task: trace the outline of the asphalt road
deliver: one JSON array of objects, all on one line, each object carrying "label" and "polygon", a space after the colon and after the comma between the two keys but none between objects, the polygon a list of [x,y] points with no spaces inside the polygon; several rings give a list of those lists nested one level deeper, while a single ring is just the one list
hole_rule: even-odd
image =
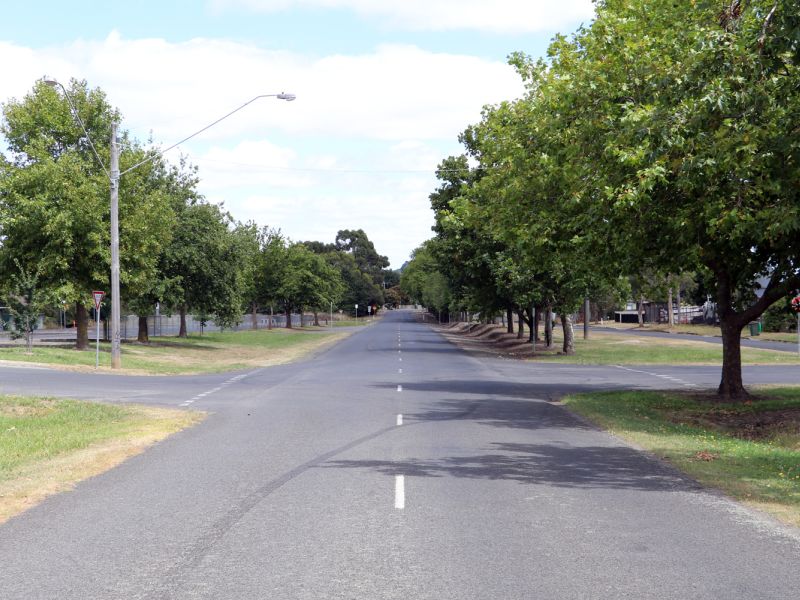
[{"label": "asphalt road", "polygon": [[[800,588],[800,532],[786,529],[694,484],[655,460],[594,429],[548,401],[563,392],[590,389],[716,386],[719,368],[635,368],[538,365],[469,357],[406,312],[396,311],[310,362],[243,373],[195,377],[148,378],[92,375],[0,367],[0,391],[52,394],[116,401],[188,406],[213,413],[202,425],[176,435],[114,469],[44,503],[0,527],[0,598],[210,598],[518,599],[546,598],[794,598]],[[799,382],[798,369],[773,367],[745,371],[747,381]]]}]

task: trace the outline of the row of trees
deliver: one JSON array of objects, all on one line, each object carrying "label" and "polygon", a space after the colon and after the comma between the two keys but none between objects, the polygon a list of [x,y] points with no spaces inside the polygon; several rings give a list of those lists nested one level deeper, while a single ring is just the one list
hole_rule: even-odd
[{"label": "row of trees", "polygon": [[[147,317],[159,302],[163,311],[181,314],[180,336],[186,336],[186,313],[212,316],[220,326],[232,326],[242,320],[244,311],[251,310],[256,327],[258,310],[292,311],[356,305],[383,305],[383,281],[395,277],[385,257],[378,254],[363,231],[340,230],[333,244],[291,242],[278,230],[235,221],[223,207],[205,201],[197,191],[198,171],[183,161],[174,166],[123,132],[121,138],[120,171],[141,164],[121,178],[119,198],[121,276],[121,299],[129,311],[139,315],[139,340],[147,341]],[[25,98],[4,103],[0,131],[8,142],[8,155],[0,155],[0,288],[15,317],[25,314],[26,323],[43,305],[74,305],[78,349],[88,347],[88,320],[92,289],[107,289],[109,277],[109,179],[104,165],[109,164],[111,124],[121,118],[100,89],[90,89],[85,82],[72,80],[67,88],[76,112],[65,97],[40,81]]]},{"label": "row of trees", "polygon": [[530,321],[533,305],[561,313],[565,329],[565,351],[571,351],[570,316],[584,299],[629,294],[631,281],[693,272],[715,296],[723,337],[723,366],[719,394],[728,400],[746,397],[741,378],[740,333],[744,326],[800,286],[800,62],[800,16],[791,0],[692,0],[605,0],[597,2],[597,19],[571,36],[556,36],[544,61],[515,53],[510,59],[528,88],[524,98],[485,109],[480,122],[467,128],[461,136],[466,153],[443,161],[437,173],[442,185],[431,195],[436,237],[419,249],[403,280],[409,292],[437,308],[462,306],[490,312],[519,310]]}]

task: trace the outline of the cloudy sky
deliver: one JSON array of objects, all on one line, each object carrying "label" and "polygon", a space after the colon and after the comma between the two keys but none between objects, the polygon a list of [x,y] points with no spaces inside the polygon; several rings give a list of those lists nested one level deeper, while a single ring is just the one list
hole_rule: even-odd
[{"label": "cloudy sky", "polygon": [[51,1],[9,2],[0,21],[0,102],[23,95],[45,74],[66,82],[70,77],[86,79],[92,87],[101,87],[124,116],[123,128],[166,147],[196,131],[259,94],[295,92],[295,103],[262,98],[167,156],[176,162],[181,151],[200,169],[201,191],[211,201],[224,202],[235,218],[281,228],[291,239],[333,241],[337,230],[363,228],[381,253],[388,255],[394,268],[400,267],[414,248],[431,236],[432,215],[427,196],[437,185],[433,172],[441,158],[462,152],[456,137],[469,124],[478,121],[482,106],[521,96],[522,86],[505,57],[517,49],[539,57],[555,32],[569,33],[592,18],[592,0],[138,0],[134,2]]}]

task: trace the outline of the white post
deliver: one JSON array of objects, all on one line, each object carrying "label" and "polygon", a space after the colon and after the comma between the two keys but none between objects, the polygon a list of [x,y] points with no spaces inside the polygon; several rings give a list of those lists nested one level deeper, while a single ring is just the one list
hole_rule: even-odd
[{"label": "white post", "polygon": [[99,366],[99,346],[100,324],[100,310],[95,307],[96,315],[96,370]]}]

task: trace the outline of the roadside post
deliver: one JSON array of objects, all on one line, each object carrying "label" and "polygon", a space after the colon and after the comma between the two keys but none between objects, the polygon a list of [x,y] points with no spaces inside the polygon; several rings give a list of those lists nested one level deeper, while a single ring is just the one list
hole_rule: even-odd
[{"label": "roadside post", "polygon": [[99,368],[99,354],[100,332],[100,308],[105,292],[103,291],[93,291],[92,294],[94,302],[96,317],[96,363],[95,368]]},{"label": "roadside post", "polygon": [[368,305],[367,309],[368,313],[369,316],[370,314],[370,319],[371,321],[372,309],[372,305]]},{"label": "roadside post", "polygon": [[797,315],[797,324],[798,346],[798,354],[800,357],[800,295],[794,297],[791,301],[791,306],[793,310]]},{"label": "roadside post", "polygon": [[359,305],[357,304],[355,304],[355,318],[356,326],[358,323],[358,309]]}]

